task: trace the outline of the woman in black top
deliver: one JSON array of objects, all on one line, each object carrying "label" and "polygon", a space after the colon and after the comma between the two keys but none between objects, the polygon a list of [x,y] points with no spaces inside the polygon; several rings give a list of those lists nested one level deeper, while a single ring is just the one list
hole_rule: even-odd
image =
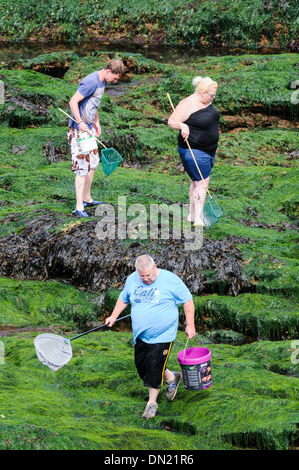
[{"label": "woman in black top", "polygon": [[[180,129],[178,136],[178,150],[185,170],[191,178],[191,183],[189,192],[190,204],[190,212],[187,219],[197,225],[205,225],[200,217],[205,201],[210,174],[214,163],[216,150],[218,145],[219,135],[219,121],[220,117],[219,113],[212,104],[212,100],[216,95],[218,84],[209,77],[203,78],[197,77],[191,82],[195,87],[195,93],[180,101],[168,121],[168,125],[173,129]],[[196,165],[187,144],[187,139],[197,163]],[[197,165],[200,168],[201,176],[198,170]]]}]

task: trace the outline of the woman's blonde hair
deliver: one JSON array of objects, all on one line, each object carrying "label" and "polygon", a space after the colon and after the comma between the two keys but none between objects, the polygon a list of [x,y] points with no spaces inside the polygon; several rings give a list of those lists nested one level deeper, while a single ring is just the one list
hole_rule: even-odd
[{"label": "woman's blonde hair", "polygon": [[210,77],[204,77],[204,78],[197,76],[192,81],[192,85],[194,85],[196,90],[197,91],[206,92],[212,88],[214,87],[217,88],[218,86],[217,82],[213,81]]}]

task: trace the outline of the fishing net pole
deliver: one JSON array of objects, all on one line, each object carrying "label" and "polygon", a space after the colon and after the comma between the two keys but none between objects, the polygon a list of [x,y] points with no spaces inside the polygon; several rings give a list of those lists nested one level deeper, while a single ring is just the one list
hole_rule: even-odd
[{"label": "fishing net pole", "polygon": [[[123,160],[123,159],[119,153],[113,148],[108,148],[96,137],[89,131],[88,132],[89,134],[94,137],[94,138],[104,149],[101,150],[101,161],[102,169],[106,176],[108,176],[114,172],[116,170]],[[78,122],[71,116],[63,110],[60,108],[57,109],[64,114],[69,118],[78,124]]]}]

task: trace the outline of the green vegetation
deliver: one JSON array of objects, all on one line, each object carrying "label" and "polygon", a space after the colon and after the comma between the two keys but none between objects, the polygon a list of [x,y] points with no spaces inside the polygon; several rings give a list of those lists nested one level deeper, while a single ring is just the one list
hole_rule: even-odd
[{"label": "green vegetation", "polygon": [[252,55],[234,56],[225,56],[221,58],[207,57],[194,61],[188,69],[188,73],[180,74],[179,77],[174,75],[167,80],[163,81],[158,88],[161,95],[165,95],[162,104],[167,105],[166,90],[172,89],[175,98],[179,99],[180,93],[193,93],[193,88],[190,81],[191,70],[195,75],[204,76],[210,76],[219,83],[219,91],[217,95],[217,104],[221,113],[235,116],[246,112],[263,113],[270,115],[278,115],[282,117],[291,117],[292,121],[297,119],[298,107],[293,105],[291,97],[293,92],[291,85],[297,75],[298,56],[289,54],[268,55],[256,56]]},{"label": "green vegetation", "polygon": [[[297,447],[296,436],[298,389],[298,247],[297,225],[298,217],[298,138],[297,108],[291,101],[291,83],[295,78],[296,57],[290,54],[255,56],[251,55],[201,58],[187,67],[162,65],[136,54],[116,53],[115,57],[122,57],[129,71],[125,80],[104,97],[100,111],[103,143],[119,150],[125,162],[109,179],[98,168],[94,183],[94,196],[117,206],[119,196],[126,196],[128,205],[139,202],[147,208],[154,203],[188,203],[189,179],[181,170],[176,148],[176,133],[165,125],[170,108],[166,95],[168,91],[176,103],[191,90],[191,80],[196,75],[209,75],[220,83],[215,105],[221,112],[221,137],[209,188],[225,214],[217,224],[204,232],[204,243],[225,239],[237,250],[243,275],[248,281],[247,291],[235,296],[225,296],[225,281],[217,278],[214,269],[207,269],[202,275],[210,295],[194,296],[198,334],[187,346],[207,344],[212,353],[213,386],[205,392],[190,392],[181,387],[175,400],[169,404],[161,393],[157,418],[146,423],[141,417],[146,401],[146,392],[135,370],[129,319],[111,331],[104,330],[73,341],[73,359],[55,374],[37,360],[32,339],[43,330],[68,336],[99,324],[112,309],[121,287],[107,290],[103,304],[99,302],[98,295],[73,286],[66,280],[48,279],[45,272],[45,281],[0,278],[0,333],[5,355],[0,356],[0,449],[168,449],[292,449]],[[62,56],[49,54],[0,67],[0,78],[5,83],[6,101],[0,108],[0,222],[1,241],[13,233],[22,233],[29,223],[42,215],[60,222],[52,231],[62,235],[76,225],[84,228],[88,221],[74,219],[71,214],[74,207],[74,182],[66,137],[67,119],[57,108],[68,109],[68,102],[82,76],[103,66],[111,54],[96,52],[83,58],[67,53]],[[170,358],[169,367],[178,369],[177,353],[185,347],[186,337],[180,330]],[[47,157],[47,148],[51,142],[60,159],[52,164]],[[163,1],[160,5],[170,22],[172,13]],[[92,15],[94,2],[86,2],[83,7]],[[149,240],[138,240],[146,251],[151,249]],[[22,11],[17,4],[6,21]],[[278,6],[281,2],[271,2],[278,12],[288,13]],[[127,3],[127,14],[134,5],[134,1]],[[179,0],[171,4],[179,11]],[[66,27],[61,16],[61,29]],[[235,9],[239,2],[230,2]],[[198,11],[206,5],[202,2]]]},{"label": "green vegetation", "polygon": [[298,12],[298,4],[292,0],[287,2],[280,0],[252,0],[248,1],[236,0],[232,2],[227,0],[189,2],[187,12],[185,0],[160,1],[148,0],[141,2],[137,0],[120,0],[117,4],[111,0],[90,0],[86,2],[70,1],[42,0],[37,4],[32,0],[24,0],[19,5],[9,0],[1,1],[0,13],[1,19],[0,35],[7,40],[22,41],[47,39],[57,41],[73,41],[98,39],[103,40],[161,44],[186,44],[193,47],[204,46],[219,46],[251,48],[262,47],[285,47],[296,37]]},{"label": "green vegetation", "polygon": [[60,328],[84,328],[88,322],[97,320],[99,312],[95,300],[92,296],[79,291],[77,288],[61,283],[51,281],[42,283],[40,282],[16,282],[10,279],[0,278],[0,289],[1,307],[0,320],[1,328],[11,329],[18,328],[34,328],[52,326],[58,323]]}]

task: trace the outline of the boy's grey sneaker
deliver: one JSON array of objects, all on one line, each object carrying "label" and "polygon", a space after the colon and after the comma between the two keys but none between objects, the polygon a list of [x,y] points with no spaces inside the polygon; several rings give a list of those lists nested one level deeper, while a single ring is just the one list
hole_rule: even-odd
[{"label": "boy's grey sneaker", "polygon": [[168,401],[172,401],[174,399],[178,389],[180,383],[182,378],[182,374],[179,372],[174,372],[175,377],[174,381],[168,382],[166,380],[167,391],[166,398]]},{"label": "boy's grey sneaker", "polygon": [[154,418],[155,417],[157,413],[158,405],[154,403],[149,403],[151,404],[147,405],[143,414],[142,417],[146,419]]}]

